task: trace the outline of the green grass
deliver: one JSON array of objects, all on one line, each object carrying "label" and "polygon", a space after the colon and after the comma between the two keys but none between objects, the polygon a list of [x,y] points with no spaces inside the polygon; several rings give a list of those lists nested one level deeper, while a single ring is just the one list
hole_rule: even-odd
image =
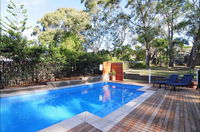
[{"label": "green grass", "polygon": [[[177,74],[181,76],[185,74],[194,73],[196,72],[194,71],[190,71],[189,69],[182,67],[177,67],[169,69],[170,68],[165,68],[153,67],[151,70],[151,75],[154,76],[162,76],[167,77],[172,74]],[[145,75],[149,75],[149,73],[148,69],[126,69],[125,72],[127,73],[136,74]]]}]

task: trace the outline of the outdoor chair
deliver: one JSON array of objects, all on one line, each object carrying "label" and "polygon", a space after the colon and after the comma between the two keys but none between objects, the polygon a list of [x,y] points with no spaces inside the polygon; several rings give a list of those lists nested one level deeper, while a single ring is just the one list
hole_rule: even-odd
[{"label": "outdoor chair", "polygon": [[165,84],[171,86],[174,88],[174,92],[176,88],[178,86],[180,86],[184,87],[185,86],[189,87],[191,84],[193,79],[193,75],[184,75],[179,82],[169,82]]},{"label": "outdoor chair", "polygon": [[153,87],[155,83],[156,84],[159,84],[159,88],[161,88],[161,85],[164,84],[165,86],[165,90],[166,88],[166,83],[173,83],[177,81],[178,77],[178,75],[174,74],[170,75],[170,77],[165,81],[157,81],[153,82]]}]

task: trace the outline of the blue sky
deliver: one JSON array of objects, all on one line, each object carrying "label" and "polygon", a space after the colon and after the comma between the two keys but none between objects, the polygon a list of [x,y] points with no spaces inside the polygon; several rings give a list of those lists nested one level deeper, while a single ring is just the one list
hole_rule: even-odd
[{"label": "blue sky", "polygon": [[[23,34],[29,38],[31,38],[30,33],[31,35],[32,31],[33,28],[36,24],[37,20],[38,20],[43,17],[46,13],[52,12],[59,8],[74,8],[80,10],[81,10],[85,9],[84,5],[79,2],[82,0],[12,0],[16,3],[23,3],[28,12],[27,11],[28,17],[27,26],[29,26],[33,27],[28,30]],[[10,0],[0,0],[1,10],[1,18],[4,18],[7,14],[6,12],[7,6]],[[127,0],[121,0],[124,2]]]},{"label": "blue sky", "polygon": [[[12,0],[16,3],[23,3],[28,12],[27,11],[28,17],[27,25],[30,26],[34,27],[36,24],[37,20],[38,20],[43,17],[46,13],[52,12],[59,8],[74,8],[80,10],[81,10],[85,9],[84,5],[79,2],[82,0]],[[0,0],[1,2],[1,18],[5,18],[3,17],[7,15],[6,11],[7,7],[7,6],[10,0]],[[31,29],[26,33],[28,34],[30,33],[32,29]]]}]

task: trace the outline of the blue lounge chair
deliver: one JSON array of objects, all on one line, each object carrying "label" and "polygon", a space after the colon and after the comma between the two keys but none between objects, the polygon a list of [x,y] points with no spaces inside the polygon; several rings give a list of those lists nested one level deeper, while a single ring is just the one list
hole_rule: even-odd
[{"label": "blue lounge chair", "polygon": [[159,84],[159,88],[161,88],[161,85],[164,84],[165,86],[165,90],[166,88],[166,84],[169,83],[173,83],[177,81],[178,77],[178,75],[174,74],[170,75],[170,77],[165,81],[157,81],[153,82],[153,87],[155,83],[156,84]]},{"label": "blue lounge chair", "polygon": [[165,84],[175,87],[174,88],[174,92],[176,88],[176,86],[180,86],[184,87],[185,86],[189,87],[191,84],[193,79],[193,75],[184,75],[179,82],[173,82],[175,83],[169,82]]}]

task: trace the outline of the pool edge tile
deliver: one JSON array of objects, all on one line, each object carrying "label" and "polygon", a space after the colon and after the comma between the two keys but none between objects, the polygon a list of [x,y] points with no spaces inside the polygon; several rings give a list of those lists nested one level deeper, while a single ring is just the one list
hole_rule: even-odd
[{"label": "pool edge tile", "polygon": [[59,124],[55,124],[53,125],[38,131],[36,132],[67,132],[65,131],[70,130],[66,128]]}]

